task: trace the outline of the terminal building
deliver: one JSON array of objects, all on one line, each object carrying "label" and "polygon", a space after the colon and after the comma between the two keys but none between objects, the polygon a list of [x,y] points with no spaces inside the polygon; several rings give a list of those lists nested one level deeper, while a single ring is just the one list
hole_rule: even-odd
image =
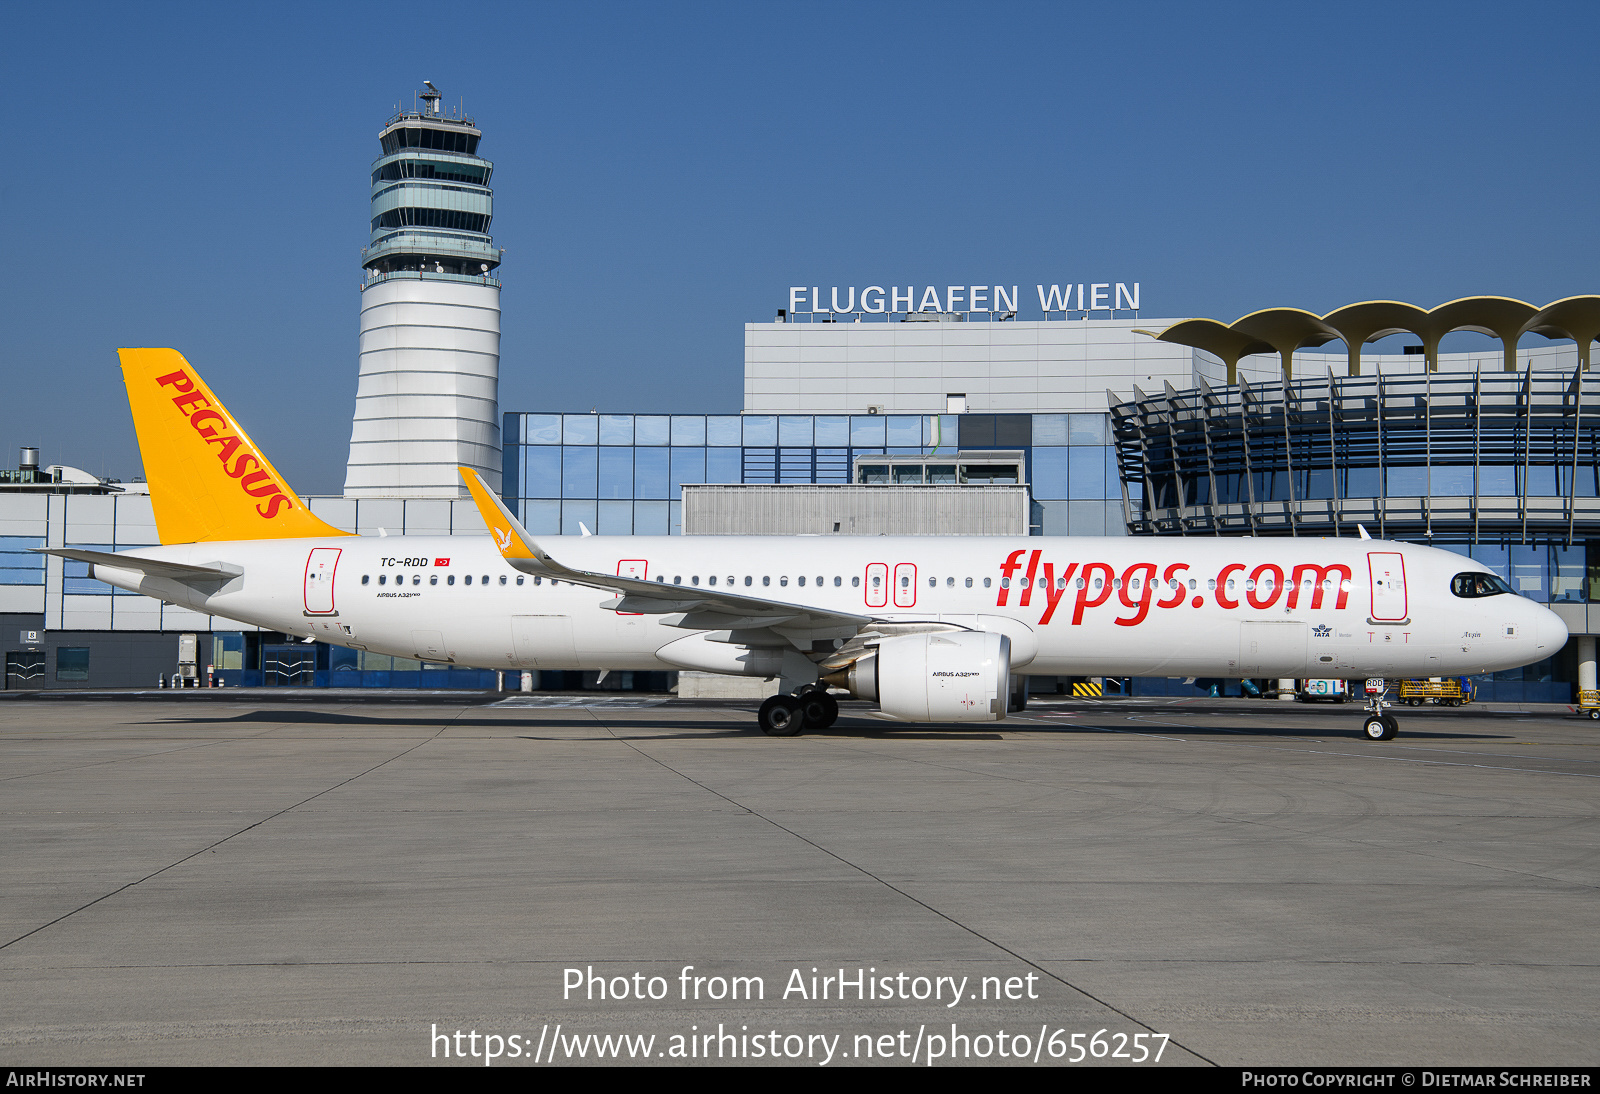
[{"label": "terminal building", "polygon": [[[1600,332],[1600,297],[1576,297],[1543,307],[1486,296],[1427,310],[1386,301],[1352,305],[1324,316],[1279,307],[1229,323],[1141,318],[1139,284],[792,287],[775,320],[744,325],[743,413],[665,415],[620,405],[592,413],[498,407],[500,254],[490,235],[493,164],[477,155],[483,134],[468,117],[444,114],[431,83],[414,110],[397,112],[381,130],[361,299],[358,385],[345,494],[304,499],[324,521],[359,534],[485,534],[454,470],[459,463],[483,470],[532,532],[543,535],[857,534],[1370,536],[1430,544],[1481,560],[1523,594],[1555,608],[1573,637],[1550,661],[1475,682],[1484,699],[1566,701],[1594,682],[1595,636],[1600,633],[1600,394],[1588,370],[1590,344]],[[143,488],[49,467],[26,455],[16,472],[0,472],[0,615],[8,687],[145,687],[176,672],[183,634],[197,636],[195,673],[238,685],[494,687],[496,674],[301,642],[121,592],[89,578],[82,564],[29,553],[48,544],[119,550],[155,543],[154,520]],[[1118,681],[1133,694],[1202,694],[1193,680]],[[1480,352],[1441,352],[1443,338],[1459,330],[1490,336]],[[669,673],[612,675],[603,686],[667,687]],[[1416,341],[1398,353],[1369,353],[1371,341],[1409,333]],[[550,673],[544,687],[595,686],[595,674]]]}]

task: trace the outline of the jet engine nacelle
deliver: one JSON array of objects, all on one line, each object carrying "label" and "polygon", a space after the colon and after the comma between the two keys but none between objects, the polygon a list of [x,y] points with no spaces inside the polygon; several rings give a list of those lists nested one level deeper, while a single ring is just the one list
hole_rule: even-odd
[{"label": "jet engine nacelle", "polygon": [[857,660],[838,681],[856,697],[878,702],[882,712],[897,719],[916,722],[991,721],[1005,718],[1010,682],[1010,640],[1003,634],[980,631],[957,631],[896,636],[883,639],[875,651]]}]

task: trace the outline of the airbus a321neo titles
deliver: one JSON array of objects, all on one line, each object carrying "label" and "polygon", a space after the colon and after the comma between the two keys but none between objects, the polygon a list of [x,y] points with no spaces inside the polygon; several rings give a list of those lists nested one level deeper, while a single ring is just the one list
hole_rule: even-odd
[{"label": "airbus a321neo titles", "polygon": [[[101,582],[208,613],[328,643],[433,662],[509,670],[692,670],[781,680],[757,716],[763,732],[779,736],[831,725],[839,714],[833,688],[876,704],[887,717],[912,722],[992,722],[1018,707],[1023,675],[1325,678],[1443,676],[1506,670],[1548,657],[1563,647],[1568,631],[1554,612],[1514,593],[1503,579],[1463,556],[1423,546],[1361,539],[738,536],[532,536],[472,469],[460,470],[491,535],[356,537],[316,518],[181,355],[170,349],[125,349],[120,356],[162,545],[115,553],[52,547],[47,552],[88,563]],[[1398,732],[1377,688],[1362,724],[1365,737],[1386,741]]]}]

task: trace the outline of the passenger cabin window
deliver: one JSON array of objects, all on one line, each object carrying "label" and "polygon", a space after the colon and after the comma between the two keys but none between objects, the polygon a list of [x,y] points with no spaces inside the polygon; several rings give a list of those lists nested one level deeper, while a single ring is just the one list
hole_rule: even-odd
[{"label": "passenger cabin window", "polygon": [[452,586],[456,584],[456,578],[454,574],[448,575],[446,581],[447,585]]},{"label": "passenger cabin window", "polygon": [[1480,598],[1514,592],[1506,581],[1494,574],[1466,572],[1458,574],[1451,580],[1451,591],[1455,596],[1463,598]]},{"label": "passenger cabin window", "polygon": [[430,585],[438,585],[438,574],[434,574],[430,576]]},{"label": "passenger cabin window", "polygon": [[365,585],[369,584],[370,579],[370,575],[363,574],[361,580],[361,584]]}]

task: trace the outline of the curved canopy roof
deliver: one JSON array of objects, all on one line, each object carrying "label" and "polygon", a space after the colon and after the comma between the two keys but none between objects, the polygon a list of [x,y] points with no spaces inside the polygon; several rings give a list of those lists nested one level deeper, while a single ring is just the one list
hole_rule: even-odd
[{"label": "curved canopy roof", "polygon": [[1582,368],[1588,369],[1590,343],[1600,336],[1600,295],[1566,297],[1540,308],[1519,300],[1494,295],[1456,299],[1429,310],[1398,301],[1375,300],[1349,304],[1320,317],[1300,309],[1274,308],[1251,313],[1227,325],[1211,319],[1184,319],[1155,336],[1159,339],[1211,352],[1228,365],[1229,382],[1234,382],[1238,359],[1247,355],[1276,351],[1282,357],[1285,376],[1290,375],[1293,351],[1339,339],[1347,343],[1350,375],[1359,375],[1361,345],[1398,333],[1413,333],[1422,340],[1429,368],[1436,368],[1439,341],[1450,332],[1468,330],[1501,339],[1508,371],[1514,370],[1517,341],[1525,333],[1537,333],[1551,339],[1570,338],[1578,344]]}]

